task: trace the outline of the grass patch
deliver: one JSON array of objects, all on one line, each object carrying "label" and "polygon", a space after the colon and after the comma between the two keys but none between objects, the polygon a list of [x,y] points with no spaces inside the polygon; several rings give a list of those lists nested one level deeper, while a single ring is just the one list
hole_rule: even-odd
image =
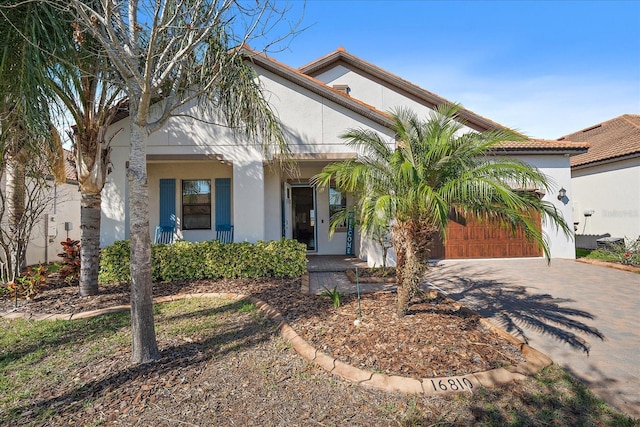
[{"label": "grass patch", "polygon": [[576,248],[576,257],[579,258],[584,258],[589,256],[593,250],[590,249]]},{"label": "grass patch", "polygon": [[[90,364],[110,359],[117,353],[128,353],[131,341],[130,324],[130,313],[126,311],[84,320],[69,321],[65,320],[48,321],[12,320],[0,319],[0,327],[4,331],[0,336],[0,414],[0,425],[11,425],[19,418],[28,402],[40,399],[43,390],[55,391],[81,385],[84,380],[77,372]],[[250,310],[248,303],[211,298],[194,298],[154,306],[157,340],[172,343],[185,341],[194,342],[215,334],[221,323],[220,317],[227,314],[233,315]],[[55,415],[55,411],[42,408],[32,411],[37,424]],[[253,304],[251,316],[256,318],[259,314]]]}]

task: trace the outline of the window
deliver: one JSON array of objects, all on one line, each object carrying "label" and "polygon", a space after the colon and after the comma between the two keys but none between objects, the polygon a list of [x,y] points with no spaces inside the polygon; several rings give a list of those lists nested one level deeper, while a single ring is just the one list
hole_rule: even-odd
[{"label": "window", "polygon": [[211,180],[182,180],[182,230],[207,229],[211,229]]},{"label": "window", "polygon": [[[347,206],[347,200],[346,193],[341,192],[336,189],[334,184],[331,184],[329,190],[329,213],[331,218],[336,213],[345,210]],[[345,231],[339,229],[346,229],[346,221],[345,221],[337,225],[336,231]]]}]

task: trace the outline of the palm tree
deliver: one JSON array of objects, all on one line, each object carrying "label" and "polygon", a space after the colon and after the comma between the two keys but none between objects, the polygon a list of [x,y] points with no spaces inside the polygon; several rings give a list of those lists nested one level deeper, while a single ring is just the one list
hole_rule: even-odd
[{"label": "palm tree", "polygon": [[398,291],[396,313],[399,318],[406,314],[410,300],[418,291],[426,267],[433,241],[440,234],[446,239],[447,226],[450,220],[461,222],[473,218],[498,224],[514,231],[523,229],[527,237],[541,246],[548,260],[550,255],[548,242],[535,219],[541,216],[543,221],[549,221],[569,236],[571,232],[558,210],[529,189],[550,189],[545,175],[536,169],[516,159],[493,155],[501,142],[519,140],[523,138],[508,130],[464,133],[464,125],[456,115],[461,108],[457,105],[443,105],[431,112],[427,120],[420,120],[414,112],[403,108],[392,112],[392,129],[396,134],[396,148],[392,149],[378,133],[364,129],[351,129],[341,136],[361,154],[355,159],[328,165],[313,180],[319,187],[326,187],[333,181],[343,191],[352,192],[359,196],[356,210],[363,235],[370,236],[383,220],[391,223],[393,247],[397,257],[396,271]]},{"label": "palm tree", "polygon": [[64,41],[55,29],[57,25],[57,15],[49,5],[39,2],[10,2],[0,6],[0,174],[6,177],[6,205],[2,207],[8,219],[9,238],[16,249],[8,258],[12,258],[12,276],[19,275],[24,265],[26,249],[31,229],[26,226],[25,205],[26,194],[25,173],[28,169],[27,164],[48,156],[55,164],[62,160],[60,140],[56,132],[52,132],[52,115],[51,102],[53,95],[46,84],[46,70],[51,64],[51,57],[64,48]]},{"label": "palm tree", "polygon": [[[84,296],[98,293],[98,278],[101,207],[101,193],[106,181],[110,159],[109,141],[105,141],[105,133],[118,111],[117,104],[120,94],[117,73],[111,71],[107,57],[98,42],[85,32],[62,5],[45,2],[26,2],[0,6],[0,25],[3,30],[3,44],[4,54],[1,68],[4,84],[0,91],[7,103],[0,105],[10,112],[0,116],[6,138],[8,159],[17,159],[7,163],[11,171],[19,172],[25,145],[29,140],[39,140],[28,135],[25,129],[33,129],[30,134],[41,134],[50,127],[50,107],[57,104],[69,114],[74,123],[72,136],[81,200],[81,251],[80,294]],[[20,212],[20,186],[9,194],[14,195],[11,212]],[[25,122],[19,128],[12,124],[17,119]],[[8,141],[10,135],[20,136],[22,142],[16,137]],[[19,183],[21,179],[11,179],[10,183]]]},{"label": "palm tree", "polygon": [[[81,296],[94,295],[99,292],[98,281],[101,217],[101,196],[109,170],[110,158],[110,141],[106,140],[106,132],[120,110],[119,105],[121,93],[118,74],[111,69],[108,59],[101,46],[90,35],[83,32],[77,23],[70,21],[67,16],[66,26],[62,29],[74,43],[65,53],[64,59],[49,69],[48,75],[49,79],[48,83],[74,122],[73,132],[68,135],[72,138],[79,188],[81,195],[81,220],[80,257],[81,261],[79,287]],[[65,22],[65,17],[61,15],[61,22]]]}]

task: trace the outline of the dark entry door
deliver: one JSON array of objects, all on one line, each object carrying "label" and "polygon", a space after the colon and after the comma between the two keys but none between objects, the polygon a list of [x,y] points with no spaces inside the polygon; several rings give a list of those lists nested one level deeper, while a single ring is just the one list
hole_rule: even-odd
[{"label": "dark entry door", "polygon": [[291,186],[291,206],[292,212],[293,238],[306,245],[308,251],[317,251],[316,226],[316,211],[315,188],[308,186]]}]

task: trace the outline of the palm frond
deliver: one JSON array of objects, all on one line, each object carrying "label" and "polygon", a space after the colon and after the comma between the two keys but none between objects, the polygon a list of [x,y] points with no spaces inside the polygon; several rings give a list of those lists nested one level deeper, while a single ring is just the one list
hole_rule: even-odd
[{"label": "palm frond", "polygon": [[418,222],[438,231],[446,238],[446,229],[451,217],[486,219],[515,233],[521,230],[528,239],[540,245],[546,257],[550,257],[549,238],[540,231],[540,219],[545,226],[550,222],[569,237],[572,233],[559,211],[550,203],[542,200],[532,190],[547,190],[554,184],[545,174],[522,161],[495,154],[502,142],[523,140],[522,136],[509,130],[495,130],[479,133],[466,128],[459,116],[460,105],[441,105],[431,112],[425,121],[408,109],[402,107],[392,111],[392,129],[396,135],[395,148],[379,134],[368,129],[351,129],[342,135],[349,145],[358,149],[357,159],[327,165],[313,180],[322,188],[334,180],[339,189],[360,195],[357,206],[358,223],[365,235],[371,233],[382,217],[388,222]]}]

